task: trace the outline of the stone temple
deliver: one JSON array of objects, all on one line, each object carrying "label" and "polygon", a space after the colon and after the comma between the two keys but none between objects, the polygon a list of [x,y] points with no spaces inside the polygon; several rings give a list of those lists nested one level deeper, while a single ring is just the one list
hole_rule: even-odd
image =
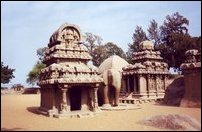
[{"label": "stone temple", "polygon": [[163,62],[163,58],[160,56],[160,52],[158,51],[154,51],[154,46],[152,42],[150,41],[143,41],[140,45],[140,49],[142,49],[138,52],[134,52],[133,54],[133,58],[134,64],[130,64],[127,66],[123,68],[123,77],[126,87],[127,88],[123,90],[133,99],[148,99],[150,100],[163,99],[164,97],[166,86],[166,80],[168,76],[169,72],[168,71],[168,67],[167,63]]},{"label": "stone temple", "polygon": [[87,64],[92,58],[88,52],[86,48],[82,43],[82,35],[79,27],[75,25],[65,23],[56,31],[52,35],[50,38],[47,50],[45,52],[45,56],[43,62],[47,66],[41,70],[40,77],[38,84],[41,88],[41,103],[38,111],[47,115],[62,118],[60,117],[78,116],[77,111],[80,113],[96,113],[98,109],[97,91],[99,86],[103,79],[98,76],[98,71],[96,67],[92,65]]},{"label": "stone temple", "polygon": [[182,70],[182,74],[184,75],[185,93],[183,98],[181,101],[181,102],[180,106],[187,107],[201,107],[201,53],[197,50],[193,49],[185,52],[186,59],[184,63],[182,63],[180,67]]}]

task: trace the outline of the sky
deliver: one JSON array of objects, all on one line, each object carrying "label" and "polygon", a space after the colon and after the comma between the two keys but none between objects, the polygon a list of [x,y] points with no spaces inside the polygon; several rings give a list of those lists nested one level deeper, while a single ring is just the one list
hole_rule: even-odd
[{"label": "sky", "polygon": [[86,32],[90,32],[103,38],[103,43],[109,42],[113,42],[123,49],[126,52],[128,48],[128,43],[132,43],[132,35],[136,26],[141,26],[146,31],[151,20],[155,19],[160,26],[165,19],[166,16],[178,12],[189,20],[189,24],[188,29],[191,36],[201,36],[201,1],[184,1],[174,2],[170,1],[166,2],[161,1],[153,2],[146,1],[141,2],[131,1],[93,1],[95,2],[88,1],[46,2],[25,2],[27,1],[19,2],[11,2],[1,1],[1,61],[2,61],[11,68],[16,69],[14,73],[15,78],[11,80],[11,83],[4,85],[9,87],[19,82],[25,86],[29,86],[26,82],[27,75],[36,63],[38,59],[36,51],[39,48],[47,46],[49,39],[53,32],[57,30],[61,25],[67,22],[68,23],[74,24],[79,26],[83,34]]}]

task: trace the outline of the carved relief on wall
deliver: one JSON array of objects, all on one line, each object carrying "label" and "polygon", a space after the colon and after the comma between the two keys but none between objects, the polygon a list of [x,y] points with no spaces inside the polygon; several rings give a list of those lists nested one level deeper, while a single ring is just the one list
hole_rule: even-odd
[{"label": "carved relief on wall", "polygon": [[156,86],[155,81],[155,77],[153,75],[149,75],[148,82],[149,91],[155,91],[155,84]]},{"label": "carved relief on wall", "polygon": [[160,71],[161,69],[161,64],[162,63],[158,62],[153,63],[155,64],[155,69],[156,71]]},{"label": "carved relief on wall", "polygon": [[62,31],[59,35],[59,39],[63,42],[67,44],[72,44],[74,42],[78,42],[80,39],[79,33],[75,28],[71,27],[67,27],[62,30]]},{"label": "carved relief on wall", "polygon": [[164,84],[163,79],[164,78],[160,75],[156,77],[156,83],[158,92],[159,91],[163,90]]}]

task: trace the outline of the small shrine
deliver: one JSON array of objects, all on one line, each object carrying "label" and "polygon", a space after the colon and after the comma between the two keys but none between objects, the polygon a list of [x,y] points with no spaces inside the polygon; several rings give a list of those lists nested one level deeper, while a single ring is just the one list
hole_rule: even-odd
[{"label": "small shrine", "polygon": [[87,64],[92,58],[88,52],[87,48],[83,44],[82,39],[82,35],[79,27],[75,25],[71,24],[65,23],[56,31],[53,34],[50,38],[47,50],[45,52],[45,56],[43,62],[47,66],[41,70],[40,77],[38,84],[41,88],[41,102],[39,110],[42,113],[48,114],[50,116],[60,117],[73,116],[78,116],[78,114],[75,115],[75,113],[95,112],[99,109],[98,106],[97,92],[99,85],[103,80],[103,79],[99,77],[97,67]]},{"label": "small shrine", "polygon": [[185,92],[184,96],[181,101],[180,106],[189,107],[201,107],[201,53],[197,50],[193,49],[185,52],[186,59],[184,63],[182,63],[180,67],[184,76],[184,82]]},{"label": "small shrine", "polygon": [[154,51],[154,46],[152,42],[150,41],[144,41],[140,43],[140,50],[139,52],[135,52],[133,53],[133,57],[134,65],[130,64],[127,66],[123,68],[123,77],[126,87],[127,88],[123,90],[132,98],[135,99],[155,99],[153,100],[165,98],[164,97],[166,86],[166,80],[168,76],[169,72],[168,71],[168,67],[167,63],[163,62],[163,58],[160,56],[160,52],[158,51]]}]

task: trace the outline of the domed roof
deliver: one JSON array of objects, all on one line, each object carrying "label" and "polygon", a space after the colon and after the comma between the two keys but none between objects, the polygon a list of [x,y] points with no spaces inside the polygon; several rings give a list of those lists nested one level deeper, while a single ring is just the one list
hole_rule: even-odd
[{"label": "domed roof", "polygon": [[142,41],[140,44],[140,49],[143,50],[154,50],[154,43],[153,45],[152,41],[149,41],[145,40],[147,41]]},{"label": "domed roof", "polygon": [[66,23],[65,23],[59,27],[59,29],[54,32],[51,36],[49,40],[49,45],[51,45],[56,42],[58,41],[62,41],[64,40],[64,36],[69,35],[74,38],[71,39],[73,39],[77,38],[79,42],[80,41],[82,40],[82,34],[80,29],[77,25]]},{"label": "domed roof", "polygon": [[129,63],[125,60],[117,55],[113,55],[103,61],[100,66],[99,65],[98,72],[101,73],[105,71],[105,70],[112,69],[117,69],[121,71],[123,67],[127,66]]}]

